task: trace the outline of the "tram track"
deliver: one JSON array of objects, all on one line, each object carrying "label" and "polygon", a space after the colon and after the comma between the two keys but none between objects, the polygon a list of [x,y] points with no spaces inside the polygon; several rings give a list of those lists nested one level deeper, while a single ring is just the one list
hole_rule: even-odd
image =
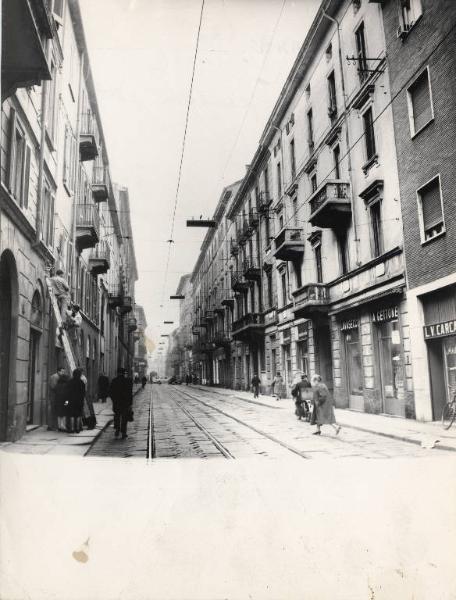
[{"label": "tram track", "polygon": [[[306,454],[297,448],[260,429],[259,429],[237,417],[218,408],[198,398],[186,391],[180,389],[174,388],[175,392],[184,396],[186,396],[192,400],[197,402],[214,411],[228,418],[258,434],[279,445],[289,451],[305,459],[309,458]],[[184,409],[189,413],[188,409]],[[236,458],[233,455],[232,458]]]}]

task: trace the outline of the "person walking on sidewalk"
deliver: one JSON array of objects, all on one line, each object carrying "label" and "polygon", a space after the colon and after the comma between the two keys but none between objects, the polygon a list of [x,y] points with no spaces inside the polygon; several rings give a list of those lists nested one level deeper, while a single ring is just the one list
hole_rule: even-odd
[{"label": "person walking on sidewalk", "polygon": [[272,382],[271,389],[271,395],[276,397],[276,400],[280,400],[282,396],[283,390],[283,379],[280,372],[277,372]]},{"label": "person walking on sidewalk", "polygon": [[295,400],[295,407],[296,405],[295,413],[299,421],[303,418],[305,419],[309,413],[309,409],[308,398],[306,398],[307,393],[312,386],[308,380],[307,374],[302,374],[299,380],[295,382],[292,388],[291,393]]},{"label": "person walking on sidewalk", "polygon": [[98,382],[97,387],[98,387],[98,391],[97,395],[99,400],[103,403],[105,403],[107,398],[109,394],[109,383],[110,385],[109,378],[103,373],[101,373],[98,378]]},{"label": "person walking on sidewalk", "polygon": [[254,394],[254,398],[257,398],[259,395],[259,391],[260,379],[256,373],[255,373],[251,381],[252,389]]},{"label": "person walking on sidewalk", "polygon": [[118,438],[120,433],[123,439],[127,439],[127,425],[132,403],[132,384],[131,380],[125,376],[125,369],[119,367],[117,376],[112,380],[110,388],[110,396],[112,400],[114,415],[114,419],[115,437]]},{"label": "person walking on sidewalk", "polygon": [[69,418],[68,433],[79,433],[82,429],[82,422],[83,407],[86,390],[86,386],[82,378],[82,369],[77,368],[73,372],[73,376],[67,383],[65,392],[66,396],[65,404],[66,410],[66,416]]},{"label": "person walking on sidewalk", "polygon": [[64,273],[62,269],[58,269],[55,274],[55,275],[50,278],[52,283],[52,287],[60,310],[62,321],[65,322],[66,318],[67,309],[71,300],[70,289],[69,285],[67,281],[64,277]]},{"label": "person walking on sidewalk", "polygon": [[142,390],[143,389],[144,389],[147,383],[147,377],[144,375],[141,379]]},{"label": "person walking on sidewalk", "polygon": [[56,373],[52,374],[49,379],[49,394],[48,417],[48,431],[52,431],[58,428],[57,420],[56,391],[59,379],[65,374],[65,369],[62,367],[58,367]]},{"label": "person walking on sidewalk", "polygon": [[312,424],[316,424],[317,430],[312,434],[317,435],[321,435],[321,426],[327,424],[332,426],[336,433],[336,436],[340,431],[341,427],[337,424],[334,411],[333,400],[326,385],[323,383],[320,375],[316,374],[312,377],[313,399],[314,410],[312,416]]}]

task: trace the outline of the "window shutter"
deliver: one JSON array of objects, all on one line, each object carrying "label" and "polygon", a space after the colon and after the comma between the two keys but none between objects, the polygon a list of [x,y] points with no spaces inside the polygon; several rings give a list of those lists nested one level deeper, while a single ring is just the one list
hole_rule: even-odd
[{"label": "window shutter", "polygon": [[26,146],[26,151],[24,173],[23,187],[22,204],[23,208],[28,208],[29,188],[30,175],[31,155],[31,148],[28,146]]},{"label": "window shutter", "polygon": [[15,139],[16,117],[16,112],[12,107],[10,110],[9,133],[9,151],[8,162],[7,183],[8,189],[11,191],[13,187],[14,163],[15,161],[15,154],[16,150],[15,145]]},{"label": "window shutter", "polygon": [[422,205],[423,221],[425,231],[441,223],[443,219],[442,216],[439,180],[435,179],[420,192]]},{"label": "window shutter", "polygon": [[415,131],[419,130],[431,119],[432,115],[429,87],[428,73],[426,69],[415,83],[411,91],[412,97],[414,124]]}]

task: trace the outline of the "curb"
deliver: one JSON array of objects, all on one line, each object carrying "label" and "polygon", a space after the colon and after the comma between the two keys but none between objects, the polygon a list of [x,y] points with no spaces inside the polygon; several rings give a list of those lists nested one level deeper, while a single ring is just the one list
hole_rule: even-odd
[{"label": "curb", "polygon": [[[421,442],[402,435],[390,433],[381,432],[366,428],[345,423],[339,420],[338,423],[343,427],[348,428],[389,438],[421,446]],[[448,451],[456,452],[456,448],[450,446],[442,445],[438,442],[432,449],[438,449]]]}]

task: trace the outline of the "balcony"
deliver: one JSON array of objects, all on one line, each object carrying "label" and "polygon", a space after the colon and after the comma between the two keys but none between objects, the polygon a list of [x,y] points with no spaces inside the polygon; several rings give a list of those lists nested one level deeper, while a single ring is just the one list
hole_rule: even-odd
[{"label": "balcony", "polygon": [[231,338],[226,331],[222,331],[221,332],[217,332],[214,337],[214,343],[216,347],[225,347],[230,346],[231,342]]},{"label": "balcony", "polygon": [[123,293],[122,292],[121,286],[117,285],[110,285],[108,293],[108,304],[110,308],[114,309],[121,305]]},{"label": "balcony", "polygon": [[265,327],[263,317],[260,313],[248,313],[232,323],[232,336],[234,340],[249,341],[254,337],[262,335]]},{"label": "balcony", "polygon": [[2,102],[19,88],[41,85],[42,80],[51,80],[51,73],[46,57],[45,47],[46,39],[51,39],[53,35],[52,18],[45,0],[36,0],[32,3],[28,0],[2,0],[2,44],[1,77]]},{"label": "balcony", "polygon": [[245,218],[242,223],[240,228],[238,240],[240,245],[243,245],[249,238],[252,235],[253,231],[250,226],[247,218]]},{"label": "balcony", "polygon": [[137,319],[134,317],[130,317],[128,320],[128,330],[129,332],[133,332],[136,331],[137,327]]},{"label": "balcony", "polygon": [[327,286],[321,283],[311,283],[303,286],[292,293],[293,299],[293,310],[295,318],[310,318],[318,314],[324,314],[328,311],[329,293]]},{"label": "balcony", "polygon": [[107,201],[109,193],[109,171],[107,166],[103,165],[99,165],[94,167],[92,184],[92,195],[93,199],[96,203]]},{"label": "balcony", "polygon": [[314,226],[325,228],[331,228],[335,229],[348,226],[351,216],[351,201],[350,186],[349,182],[338,180],[326,180],[313,194],[309,199],[311,214],[309,220]]},{"label": "balcony", "polygon": [[238,254],[239,250],[239,246],[236,240],[231,239],[233,240],[230,240],[230,253],[232,256],[236,256]]},{"label": "balcony", "polygon": [[89,269],[93,275],[97,275],[106,273],[110,267],[110,250],[108,244],[105,242],[100,242],[94,249],[91,254],[89,260]]},{"label": "balcony", "polygon": [[98,156],[97,135],[95,119],[93,114],[90,110],[85,112],[81,116],[80,141],[80,162],[93,160]]},{"label": "balcony", "polygon": [[299,260],[302,256],[304,252],[304,235],[302,229],[295,229],[283,228],[276,237],[274,242],[275,246],[274,253],[275,258],[287,261],[292,261]]},{"label": "balcony", "polygon": [[227,294],[223,299],[222,297],[221,304],[222,306],[227,307],[232,309],[234,306],[234,298]]},{"label": "balcony", "polygon": [[245,281],[242,272],[233,272],[232,275],[231,286],[234,292],[243,292],[249,289],[250,285],[249,282]]},{"label": "balcony", "polygon": [[269,207],[271,205],[272,201],[272,196],[268,193],[270,192],[263,191],[259,193],[258,204],[258,211],[261,215],[262,214],[268,213]]},{"label": "balcony", "polygon": [[261,270],[257,261],[251,259],[247,259],[249,260],[244,261],[243,268],[243,272],[245,280],[253,281],[261,279]]},{"label": "balcony", "polygon": [[119,311],[121,315],[126,314],[132,311],[133,307],[133,305],[131,296],[123,296],[122,301],[119,307]]},{"label": "balcony", "polygon": [[98,211],[96,206],[92,204],[78,204],[76,207],[76,241],[79,251],[88,248],[94,248],[99,241],[100,224]]}]

